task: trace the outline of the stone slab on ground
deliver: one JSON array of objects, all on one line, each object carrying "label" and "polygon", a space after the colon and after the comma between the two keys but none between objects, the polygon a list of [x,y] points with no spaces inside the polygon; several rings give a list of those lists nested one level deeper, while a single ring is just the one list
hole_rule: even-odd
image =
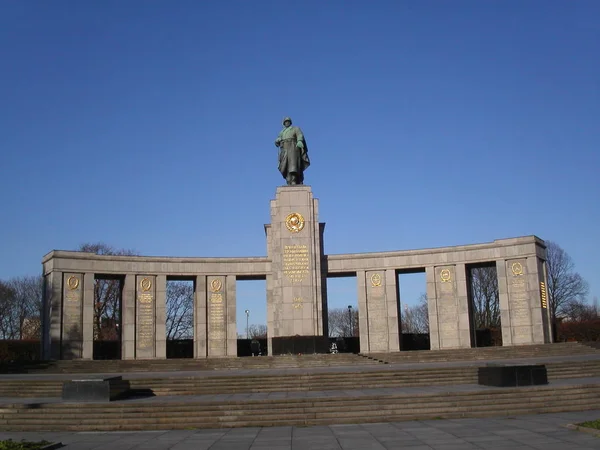
[{"label": "stone slab on ground", "polygon": [[134,449],[139,450],[197,450],[212,449],[276,450],[333,449],[348,450],[357,449],[464,450],[474,449],[547,450],[600,450],[600,437],[567,428],[567,425],[600,417],[600,409],[592,411],[520,416],[516,417],[413,421],[404,422],[322,426],[191,430],[136,432],[0,432],[0,441],[5,439],[62,442],[67,450],[93,450],[97,449],[126,450]]}]

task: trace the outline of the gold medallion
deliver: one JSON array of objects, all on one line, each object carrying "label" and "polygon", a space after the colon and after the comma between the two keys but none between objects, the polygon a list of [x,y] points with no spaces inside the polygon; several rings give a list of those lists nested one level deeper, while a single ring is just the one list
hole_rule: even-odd
[{"label": "gold medallion", "polygon": [[372,286],[373,287],[377,287],[381,286],[382,281],[381,276],[379,273],[374,273],[370,278]]},{"label": "gold medallion", "polygon": [[304,227],[305,222],[303,216],[298,213],[290,213],[286,218],[285,223],[288,230],[293,233],[297,233],[301,231]]},{"label": "gold medallion", "polygon": [[78,278],[74,276],[70,276],[67,281],[67,285],[70,290],[74,290],[78,288],[80,283],[79,279]]},{"label": "gold medallion", "polygon": [[148,278],[143,278],[140,283],[140,286],[143,291],[146,292],[150,290],[152,286],[152,281]]},{"label": "gold medallion", "polygon": [[220,291],[222,287],[222,283],[220,279],[212,279],[210,283],[210,288],[212,292],[218,292]]},{"label": "gold medallion", "polygon": [[451,281],[451,273],[449,269],[442,269],[440,272],[440,278],[442,282],[447,282]]},{"label": "gold medallion", "polygon": [[523,275],[523,268],[521,263],[519,262],[515,262],[513,263],[512,264],[511,269],[514,276],[518,276]]}]

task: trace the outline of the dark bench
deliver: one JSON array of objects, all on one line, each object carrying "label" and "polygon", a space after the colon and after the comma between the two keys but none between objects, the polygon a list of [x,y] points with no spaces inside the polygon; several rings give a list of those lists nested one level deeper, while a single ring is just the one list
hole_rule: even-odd
[{"label": "dark bench", "polygon": [[483,385],[501,387],[527,386],[538,385],[544,385],[548,383],[546,366],[542,364],[532,365],[498,365],[491,364],[478,368],[478,384]]},{"label": "dark bench", "polygon": [[121,398],[126,396],[130,388],[129,381],[123,380],[121,376],[107,378],[92,378],[67,381],[63,382],[62,397],[63,401],[76,402],[107,402]]}]

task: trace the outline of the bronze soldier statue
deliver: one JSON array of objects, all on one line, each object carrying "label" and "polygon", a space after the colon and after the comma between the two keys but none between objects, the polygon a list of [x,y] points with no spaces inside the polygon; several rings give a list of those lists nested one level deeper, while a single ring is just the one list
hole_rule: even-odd
[{"label": "bronze soldier statue", "polygon": [[290,117],[283,118],[283,128],[275,141],[275,145],[279,148],[279,171],[286,180],[287,185],[302,185],[304,178],[303,172],[309,167],[310,163],[308,155],[308,150],[304,136],[300,128],[292,125],[292,121]]}]

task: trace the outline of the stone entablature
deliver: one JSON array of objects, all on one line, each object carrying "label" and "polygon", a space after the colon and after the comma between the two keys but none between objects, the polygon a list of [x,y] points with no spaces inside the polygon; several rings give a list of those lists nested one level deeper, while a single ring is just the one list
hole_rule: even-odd
[{"label": "stone entablature", "polygon": [[54,271],[63,271],[91,272],[99,274],[113,274],[118,275],[144,273],[161,274],[173,276],[186,276],[193,277],[200,274],[211,275],[232,275],[252,277],[264,277],[270,269],[270,262],[266,257],[224,258],[194,258],[130,256],[97,255],[93,253],[55,250],[44,256],[42,262],[44,275]]},{"label": "stone entablature", "polygon": [[[83,273],[90,272],[101,274],[133,274],[142,273],[163,274],[171,276],[224,275],[263,278],[271,271],[271,262],[267,257],[205,258],[183,258],[135,256],[114,256],[72,251],[54,250],[45,255],[42,261],[44,275],[54,271],[75,271]],[[545,261],[545,242],[534,235],[516,238],[500,239],[490,243],[468,245],[417,250],[324,255],[327,265],[327,274],[331,275],[356,272],[360,270],[380,270],[391,269],[400,270],[415,269],[444,264],[470,264],[526,257],[537,257]]]}]

